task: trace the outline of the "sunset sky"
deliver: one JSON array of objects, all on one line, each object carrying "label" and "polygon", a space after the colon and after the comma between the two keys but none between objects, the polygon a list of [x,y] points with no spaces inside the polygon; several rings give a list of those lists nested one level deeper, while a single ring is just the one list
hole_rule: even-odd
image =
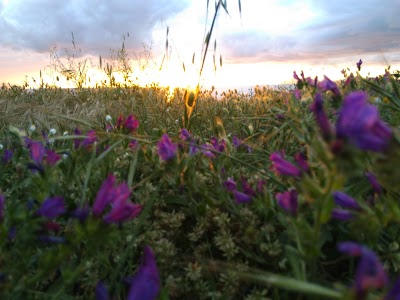
[{"label": "sunset sky", "polygon": [[[288,83],[293,82],[292,72],[304,70],[306,76],[326,75],[333,79],[341,78],[341,70],[348,67],[354,73],[359,59],[363,60],[362,75],[380,75],[389,64],[394,71],[400,68],[400,0],[331,1],[309,0],[242,0],[242,13],[240,17],[237,0],[227,0],[229,16],[222,10],[218,17],[201,83],[204,87],[237,88],[258,85]],[[201,52],[206,30],[210,28],[216,1],[210,0],[208,19],[206,13],[207,0],[85,0],[0,0],[0,83],[22,84],[25,79],[38,78],[40,69],[46,78],[50,71],[50,50],[55,46],[61,56],[65,48],[72,50],[72,32],[76,43],[86,57],[91,57],[94,65],[98,64],[100,54],[106,60],[110,55],[110,49],[120,48],[124,35],[127,52],[133,59],[143,51],[143,44],[151,47],[153,69],[147,69],[145,75],[135,68],[133,77],[139,77],[141,82],[152,81],[165,85],[184,86],[195,81],[201,62]],[[165,51],[166,31],[169,25],[169,58],[158,71]],[[216,39],[217,71],[213,70],[214,39]],[[101,78],[93,70],[92,78]],[[224,64],[219,68],[220,54]],[[185,73],[182,67],[183,62],[187,68]],[[195,65],[191,64],[195,52]]]}]

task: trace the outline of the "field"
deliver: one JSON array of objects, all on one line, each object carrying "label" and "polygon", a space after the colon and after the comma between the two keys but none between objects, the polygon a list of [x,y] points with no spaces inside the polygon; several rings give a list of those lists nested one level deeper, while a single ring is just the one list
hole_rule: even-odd
[{"label": "field", "polygon": [[326,78],[317,81],[294,73],[297,83],[295,91],[275,91],[257,88],[251,96],[231,90],[217,97],[213,91],[184,91],[176,89],[171,97],[166,89],[155,85],[144,88],[136,86],[125,87],[67,90],[49,87],[28,91],[20,86],[0,89],[0,293],[3,299],[153,299],[333,299],[400,299],[400,279],[395,282],[400,266],[399,143],[400,105],[398,73],[388,71],[378,78],[365,78],[352,74],[335,83]]}]

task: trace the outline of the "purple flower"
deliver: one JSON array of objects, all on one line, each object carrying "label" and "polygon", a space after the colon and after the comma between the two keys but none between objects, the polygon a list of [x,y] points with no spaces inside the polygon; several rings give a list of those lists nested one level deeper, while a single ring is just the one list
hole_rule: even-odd
[{"label": "purple flower", "polygon": [[[74,139],[73,144],[74,142],[74,149],[78,149],[79,148],[82,141],[80,140],[82,139]],[[75,127],[74,134],[74,135],[78,136],[82,135],[82,134],[81,130],[77,127],[76,129]]]},{"label": "purple flower", "polygon": [[384,300],[399,300],[400,298],[400,276],[393,284],[388,292],[385,296]]},{"label": "purple flower", "polygon": [[230,192],[236,190],[236,187],[237,185],[233,178],[229,178],[223,183],[226,189]]},{"label": "purple flower", "polygon": [[131,139],[128,145],[129,148],[133,151],[137,149],[138,149],[139,145],[138,141],[136,139],[132,139],[132,141]]},{"label": "purple flower", "polygon": [[256,196],[256,192],[255,192],[247,181],[243,176],[241,179],[241,181],[242,189],[245,194],[251,197],[251,198]]},{"label": "purple flower", "polygon": [[96,300],[110,300],[109,293],[106,287],[102,281],[99,281],[96,286],[95,290],[95,294]]},{"label": "purple flower", "polygon": [[144,254],[136,275],[132,281],[129,291],[128,295],[127,300],[155,300],[159,294],[161,286],[161,282],[157,266],[155,257],[152,250],[149,246],[144,246]]},{"label": "purple flower", "polygon": [[301,100],[301,91],[299,89],[296,89],[295,88],[294,93],[295,98],[299,100],[300,98]]},{"label": "purple flower", "polygon": [[279,206],[280,206],[287,212],[293,215],[297,214],[298,206],[298,195],[296,190],[291,190],[281,193],[277,193],[276,196]]},{"label": "purple flower", "polygon": [[359,149],[377,152],[383,152],[389,148],[392,136],[392,131],[390,127],[379,118],[379,114],[375,106],[368,104],[367,100],[368,96],[364,91],[357,91],[351,93],[346,96],[343,102],[336,125],[336,132],[338,138],[348,139],[352,143],[356,145]]},{"label": "purple flower", "polygon": [[220,140],[219,141],[216,137],[212,137],[210,140],[211,144],[215,150],[219,152],[223,152],[225,149],[226,145],[226,141],[224,139]]},{"label": "purple flower", "polygon": [[104,182],[97,193],[92,209],[92,212],[94,216],[99,216],[104,210],[109,203],[113,200],[114,194],[114,188],[115,178],[114,176],[110,174]]},{"label": "purple flower", "polygon": [[96,132],[95,130],[90,130],[89,132],[88,130],[87,137],[83,140],[82,145],[83,147],[87,147],[94,144],[97,141]]},{"label": "purple flower", "polygon": [[182,128],[180,131],[179,137],[182,141],[187,142],[185,141],[189,141],[191,140],[191,136],[189,132],[186,130],[188,129]]},{"label": "purple flower", "polygon": [[38,235],[38,240],[45,243],[56,244],[61,244],[66,242],[66,239],[64,237],[56,236],[50,236],[40,235],[39,237]]},{"label": "purple flower", "polygon": [[331,217],[334,219],[341,221],[347,221],[353,218],[354,216],[352,212],[346,210],[335,208],[334,208],[331,213]]},{"label": "purple flower", "polygon": [[338,245],[338,250],[350,256],[360,257],[355,276],[355,288],[358,299],[364,299],[368,291],[372,289],[377,289],[385,287],[388,281],[387,275],[381,263],[375,253],[366,247],[353,242],[343,242]]},{"label": "purple flower", "polygon": [[82,223],[86,220],[90,212],[90,210],[88,206],[84,206],[86,207],[76,209],[71,213],[71,217],[77,219]]},{"label": "purple flower", "polygon": [[303,153],[298,152],[298,153],[295,154],[294,157],[295,160],[297,165],[305,172],[309,172],[309,166],[307,162],[306,157]]},{"label": "purple flower", "polygon": [[361,59],[360,59],[358,63],[356,64],[357,66],[358,71],[362,70],[361,69],[361,66],[363,62]]},{"label": "purple flower", "polygon": [[374,193],[379,194],[383,193],[382,192],[382,188],[378,181],[377,180],[376,176],[372,173],[367,171],[366,176],[370,183],[374,191]]},{"label": "purple flower", "polygon": [[356,200],[344,193],[339,191],[333,193],[333,197],[336,204],[342,206],[343,208],[347,208],[355,210],[360,210],[361,208],[361,207],[357,202]]},{"label": "purple flower", "polygon": [[264,187],[267,182],[265,179],[259,179],[257,182],[257,191],[260,195],[263,191],[263,189]]},{"label": "purple flower", "polygon": [[177,153],[177,145],[173,144],[168,135],[169,134],[163,134],[163,135],[161,139],[157,144],[158,152],[159,157],[163,160],[169,160],[175,158]]},{"label": "purple flower", "polygon": [[339,96],[340,95],[340,91],[336,83],[329,79],[328,77],[324,75],[324,80],[319,83],[318,85],[320,89],[324,91],[328,91],[328,90],[332,92],[335,96]]},{"label": "purple flower", "polygon": [[12,158],[13,154],[13,152],[11,150],[7,149],[4,152],[4,154],[2,160],[3,163],[6,164],[10,162]]},{"label": "purple flower", "polygon": [[232,143],[235,148],[237,148],[241,145],[242,141],[236,136],[233,136],[232,139]]},{"label": "purple flower", "polygon": [[135,115],[129,115],[127,119],[125,121],[123,127],[131,131],[132,132],[134,132],[138,129],[139,125],[139,121],[133,116]]},{"label": "purple flower", "polygon": [[293,71],[293,78],[299,81],[301,80],[297,74],[296,71]]},{"label": "purple flower", "polygon": [[233,193],[234,198],[237,203],[246,203],[251,202],[252,198],[252,197],[242,192],[240,192],[236,190],[234,190]]},{"label": "purple flower", "polygon": [[65,213],[66,210],[64,205],[64,201],[63,197],[59,196],[57,196],[53,197],[47,198],[36,212],[39,215],[48,218],[55,218]]},{"label": "purple flower", "polygon": [[43,145],[39,142],[32,142],[30,145],[30,155],[32,159],[37,165],[41,164],[46,152],[46,150]]},{"label": "purple flower", "polygon": [[284,159],[280,153],[278,152],[274,152],[270,155],[270,159],[272,162],[272,166],[275,171],[280,175],[284,175],[298,177],[302,174],[301,170],[290,162]]},{"label": "purple flower", "polygon": [[46,152],[46,159],[45,159],[47,164],[51,166],[54,166],[61,158],[61,156],[55,152],[51,150],[47,149]]},{"label": "purple flower", "polygon": [[5,199],[5,196],[2,194],[0,194],[0,223],[3,220],[4,216]]},{"label": "purple flower", "polygon": [[104,216],[103,220],[107,223],[120,223],[131,219],[139,215],[142,210],[142,205],[131,203],[129,199],[131,193],[127,184],[124,183],[115,188],[114,196],[115,196],[111,205],[111,209],[109,213]]},{"label": "purple flower", "polygon": [[330,122],[325,112],[323,105],[323,98],[321,94],[317,93],[314,101],[310,107],[310,109],[314,114],[314,116],[321,132],[324,139],[326,140],[330,139],[330,138],[332,134],[332,127]]}]

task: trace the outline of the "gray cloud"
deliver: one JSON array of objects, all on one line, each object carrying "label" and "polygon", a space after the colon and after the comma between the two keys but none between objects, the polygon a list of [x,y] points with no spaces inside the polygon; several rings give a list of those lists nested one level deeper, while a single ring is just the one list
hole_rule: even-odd
[{"label": "gray cloud", "polygon": [[[264,61],[276,61],[287,62],[306,61],[310,63],[320,63],[322,58],[327,61],[356,56],[369,55],[381,63],[383,57],[389,57],[395,60],[394,64],[400,62],[398,53],[400,52],[400,20],[397,15],[400,10],[400,0],[387,0],[383,1],[375,0],[351,1],[344,0],[330,1],[310,0],[305,2],[310,5],[317,16],[309,20],[305,18],[303,23],[294,31],[279,35],[260,31],[248,32],[247,31],[226,33],[222,38],[222,44],[227,57],[233,62]],[[285,0],[285,5],[291,5],[297,1]],[[292,21],[282,17],[282,22],[290,22]]]},{"label": "gray cloud", "polygon": [[125,44],[128,49],[139,49],[143,43],[151,43],[153,27],[159,22],[165,21],[182,11],[189,5],[188,1],[176,0],[138,0],[134,1],[126,0],[84,0],[68,0],[64,1],[46,0],[14,0],[5,5],[0,4],[0,43],[4,46],[20,49],[29,49],[40,52],[47,52],[54,46],[61,48],[67,47],[71,49],[71,33],[73,32],[77,43],[84,53],[93,54],[99,54],[112,48],[114,49],[121,46],[123,36],[129,32],[130,37]]}]

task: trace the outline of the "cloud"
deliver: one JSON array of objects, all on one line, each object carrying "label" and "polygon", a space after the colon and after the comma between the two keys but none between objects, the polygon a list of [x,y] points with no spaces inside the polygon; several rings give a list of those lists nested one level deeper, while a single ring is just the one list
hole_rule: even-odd
[{"label": "cloud", "polygon": [[[243,28],[225,33],[222,38],[222,44],[226,55],[231,62],[266,61],[288,62],[305,61],[312,63],[317,63],[324,59],[328,62],[357,56],[368,55],[374,58],[378,62],[382,62],[383,57],[389,57],[399,62],[400,36],[400,20],[397,15],[400,10],[400,1],[396,0],[379,1],[375,0],[353,1],[342,0],[332,1],[309,0],[303,1],[271,1],[272,5],[260,7],[244,7],[242,17]],[[246,15],[246,9],[251,10],[251,15]]]},{"label": "cloud", "polygon": [[176,0],[149,0],[143,1],[115,0],[111,1],[107,0],[68,0],[64,1],[44,0],[14,0],[0,6],[0,43],[4,46],[20,49],[28,49],[39,52],[48,52],[54,46],[71,48],[71,33],[73,33],[77,44],[85,54],[98,54],[103,53],[111,48],[115,49],[121,46],[123,38],[128,32],[130,37],[126,40],[125,45],[128,49],[140,49],[143,43],[151,44],[153,27],[159,22],[164,22],[183,10],[189,5],[188,1]]}]

